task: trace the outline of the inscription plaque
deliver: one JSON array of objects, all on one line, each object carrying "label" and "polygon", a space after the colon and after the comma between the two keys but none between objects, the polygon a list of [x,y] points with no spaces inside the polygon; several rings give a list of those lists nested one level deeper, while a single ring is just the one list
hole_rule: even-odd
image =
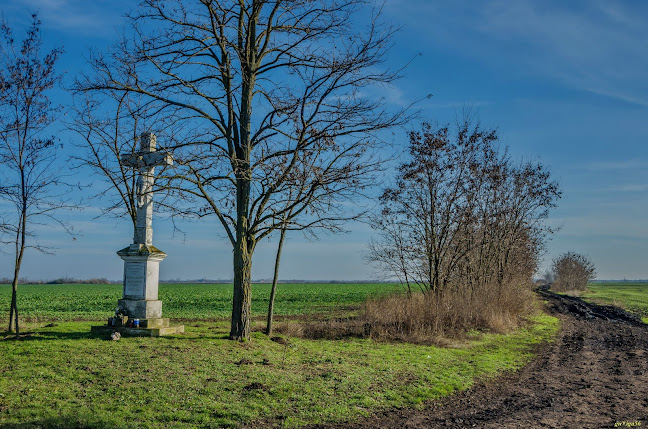
[{"label": "inscription plaque", "polygon": [[124,284],[124,296],[131,296],[144,297],[146,281],[146,263],[142,261],[128,261],[125,263]]}]

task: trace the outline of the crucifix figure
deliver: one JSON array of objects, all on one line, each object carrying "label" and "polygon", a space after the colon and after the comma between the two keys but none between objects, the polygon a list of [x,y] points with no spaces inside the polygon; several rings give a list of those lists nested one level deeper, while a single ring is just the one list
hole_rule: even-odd
[{"label": "crucifix figure", "polygon": [[133,244],[152,246],[153,190],[155,167],[159,165],[173,165],[173,159],[169,153],[161,153],[156,151],[156,136],[152,133],[146,133],[141,136],[140,145],[140,151],[135,153],[123,155],[121,160],[123,165],[139,170],[139,176],[136,183],[136,222],[134,234]]}]

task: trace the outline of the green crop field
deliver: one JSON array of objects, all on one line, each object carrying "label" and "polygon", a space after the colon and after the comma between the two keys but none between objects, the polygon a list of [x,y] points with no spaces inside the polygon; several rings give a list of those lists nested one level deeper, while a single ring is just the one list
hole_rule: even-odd
[{"label": "green crop field", "polygon": [[[379,342],[370,339],[352,338],[337,341],[288,338],[285,345],[255,331],[250,342],[228,341],[231,285],[162,285],[160,292],[166,316],[184,319],[185,334],[156,338],[124,338],[114,342],[90,333],[90,326],[109,315],[121,293],[120,285],[87,285],[21,286],[20,299],[25,337],[20,341],[0,336],[0,428],[57,427],[113,428],[206,427],[293,427],[309,424],[349,421],[384,409],[422,406],[423,402],[468,388],[476,381],[522,367],[532,356],[533,345],[553,339],[559,326],[556,318],[539,314],[531,317],[526,325],[508,334],[470,332],[465,338],[446,340],[447,346]],[[278,314],[316,317],[357,312],[364,299],[398,289],[395,285],[375,284],[280,285],[277,306]],[[256,316],[264,316],[269,285],[253,285],[253,311]],[[8,287],[0,287],[0,302],[8,302]]]},{"label": "green crop field", "polygon": [[648,323],[648,283],[589,283],[587,291],[583,294],[583,298],[595,302],[619,306],[642,316],[645,323]]},{"label": "green crop field", "polygon": [[[122,285],[101,285],[65,284],[63,285],[19,285],[19,305],[20,315],[29,319],[70,321],[93,320],[103,320],[113,314],[117,301],[122,295]],[[358,308],[368,296],[376,296],[399,290],[399,286],[392,284],[279,284],[275,306],[275,315],[299,315],[335,311],[352,311]],[[232,292],[232,284],[160,284],[159,296],[163,303],[163,310],[165,317],[185,319],[196,319],[207,320],[228,318],[231,314]],[[266,315],[271,286],[267,284],[254,284],[252,288],[253,300],[252,307],[253,315],[259,316]],[[0,303],[10,301],[11,285],[0,285]],[[9,316],[0,313],[0,321]]]}]

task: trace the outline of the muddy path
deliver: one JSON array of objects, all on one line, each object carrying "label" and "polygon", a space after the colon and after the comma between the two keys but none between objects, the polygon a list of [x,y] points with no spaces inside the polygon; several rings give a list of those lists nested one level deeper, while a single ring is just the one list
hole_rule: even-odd
[{"label": "muddy path", "polygon": [[508,374],[436,403],[423,410],[394,410],[378,414],[358,422],[332,426],[315,426],[321,428],[486,428],[589,428],[648,427],[648,326],[632,315],[616,308],[586,303],[578,298],[559,296],[545,290],[538,290],[548,303],[548,311],[561,319],[561,331],[556,341],[541,348],[537,357],[519,372]]}]

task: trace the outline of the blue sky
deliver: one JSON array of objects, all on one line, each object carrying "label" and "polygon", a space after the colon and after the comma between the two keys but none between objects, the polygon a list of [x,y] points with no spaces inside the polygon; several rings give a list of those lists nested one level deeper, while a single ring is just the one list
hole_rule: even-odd
[{"label": "blue sky", "polygon": [[[536,159],[549,166],[555,178],[561,183],[564,195],[549,221],[552,226],[561,227],[549,244],[544,266],[554,257],[569,250],[588,255],[596,265],[599,279],[648,278],[648,145],[648,3],[631,1],[567,1],[493,0],[477,1],[385,0],[384,19],[401,28],[388,60],[396,66],[414,58],[403,79],[385,92],[392,103],[403,104],[431,93],[435,96],[421,103],[424,118],[444,123],[451,120],[467,104],[476,109],[483,124],[498,128],[503,141],[515,156]],[[68,80],[84,68],[88,49],[102,49],[111,44],[124,21],[121,16],[135,1],[35,0],[0,0],[3,15],[17,31],[28,22],[29,11],[38,10],[48,42],[63,44],[66,52],[60,64]],[[58,248],[54,256],[29,253],[23,265],[24,276],[33,279],[49,279],[64,276],[121,278],[122,262],[114,252],[128,245],[132,235],[129,223],[110,219],[94,219],[99,210],[88,203],[84,211],[69,216],[81,236],[74,240],[53,229],[39,228],[40,241]],[[365,224],[348,225],[351,233],[309,241],[297,234],[288,237],[280,273],[283,279],[375,279],[376,273],[361,257],[372,232]],[[187,236],[174,236],[170,223],[160,218],[155,220],[154,244],[169,255],[161,265],[161,278],[231,278],[231,249],[215,221],[184,225]],[[260,245],[255,254],[253,277],[259,279],[272,277],[274,241]],[[11,275],[11,256],[0,254],[0,277]],[[395,139],[405,141],[404,131],[396,131]],[[73,137],[62,134],[64,141]]]}]

